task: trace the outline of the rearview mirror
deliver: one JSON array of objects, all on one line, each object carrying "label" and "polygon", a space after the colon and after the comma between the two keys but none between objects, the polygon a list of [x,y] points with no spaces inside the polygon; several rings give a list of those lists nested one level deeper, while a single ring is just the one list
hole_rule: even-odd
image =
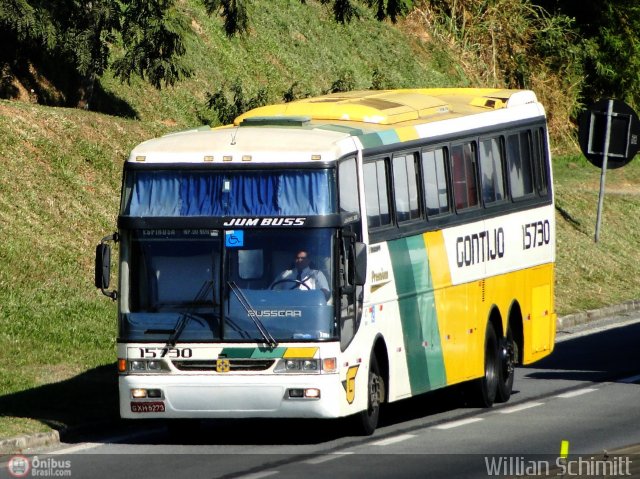
[{"label": "rearview mirror", "polygon": [[104,290],[109,289],[110,281],[111,246],[107,244],[101,243],[96,246],[95,269],[95,287]]},{"label": "rearview mirror", "polygon": [[354,281],[355,285],[359,286],[363,286],[366,281],[367,259],[367,248],[365,243],[359,242],[355,242],[355,276]]},{"label": "rearview mirror", "polygon": [[120,239],[118,233],[113,233],[115,234],[104,237],[96,247],[95,256],[95,268],[94,283],[96,288],[100,289],[103,294],[115,300],[117,297],[117,291],[107,291],[110,285],[111,263],[111,245],[104,243],[107,241],[114,241],[116,242]]}]

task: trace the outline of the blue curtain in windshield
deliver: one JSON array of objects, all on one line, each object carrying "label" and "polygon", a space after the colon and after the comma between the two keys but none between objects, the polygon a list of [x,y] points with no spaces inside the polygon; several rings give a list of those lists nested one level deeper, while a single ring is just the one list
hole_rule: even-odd
[{"label": "blue curtain in windshield", "polygon": [[219,173],[159,171],[153,172],[140,171],[129,174],[134,175],[129,202],[126,206],[124,214],[130,216],[246,216],[317,215],[334,213],[335,207],[332,192],[331,172],[327,170],[322,171],[250,172],[225,174]]}]

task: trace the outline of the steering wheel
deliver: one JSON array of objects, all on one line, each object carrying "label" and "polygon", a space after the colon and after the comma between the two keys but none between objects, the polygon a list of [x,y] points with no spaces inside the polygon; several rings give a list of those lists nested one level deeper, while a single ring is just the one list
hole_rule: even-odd
[{"label": "steering wheel", "polygon": [[304,286],[307,290],[311,289],[307,284],[301,281],[294,279],[283,279],[276,281],[270,285],[270,289],[273,290],[275,286],[281,283],[288,282],[290,282],[295,283],[291,290],[295,289],[296,287],[300,285]]}]

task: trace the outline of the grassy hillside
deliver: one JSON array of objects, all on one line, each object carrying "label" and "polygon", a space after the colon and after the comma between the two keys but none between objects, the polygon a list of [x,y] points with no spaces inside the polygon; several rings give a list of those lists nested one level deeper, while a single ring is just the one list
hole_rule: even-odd
[{"label": "grassy hillside", "polygon": [[[229,39],[223,33],[219,19],[207,17],[203,9],[186,0],[181,5],[191,22],[188,62],[194,70],[194,76],[173,88],[157,92],[139,80],[123,86],[107,75],[101,84],[108,95],[101,98],[103,108],[127,112],[138,120],[77,110],[50,108],[0,100],[0,275],[0,415],[0,437],[37,430],[115,417],[115,305],[93,288],[93,256],[96,242],[115,228],[122,163],[128,151],[140,141],[174,129],[196,125],[204,115],[205,94],[239,78],[250,95],[263,86],[275,102],[296,81],[300,90],[315,94],[325,91],[338,78],[350,78],[358,88],[369,88],[376,69],[389,86],[459,86],[467,83],[442,51],[435,53],[389,25],[377,22],[364,10],[360,19],[346,26],[334,24],[329,8],[313,1],[304,5],[298,0],[274,0],[261,3],[261,13],[250,12],[251,28],[249,36]],[[557,310],[562,314],[640,297],[640,286],[634,271],[639,259],[634,232],[640,230],[640,163],[609,173],[601,243],[593,243],[599,171],[578,158],[556,159],[555,168],[558,208]]]},{"label": "grassy hillside", "polygon": [[[261,2],[248,2],[250,25],[248,34],[229,38],[224,34],[221,18],[208,16],[199,1],[181,1],[181,8],[189,19],[190,29],[186,37],[187,52],[186,65],[194,72],[193,76],[172,88],[156,91],[140,80],[132,81],[131,87],[124,87],[108,73],[101,83],[106,92],[125,101],[141,120],[160,120],[181,126],[199,123],[198,114],[203,112],[207,93],[236,81],[243,85],[248,95],[254,95],[260,87],[266,89],[272,101],[280,101],[283,93],[295,83],[297,91],[316,95],[328,90],[336,79],[350,79],[356,88],[366,89],[371,87],[375,70],[382,84],[390,87],[465,86],[468,82],[456,69],[442,66],[456,64],[439,51],[437,64],[427,46],[386,23],[375,20],[372,10],[359,8],[359,18],[345,25],[335,23],[331,7],[316,1],[303,3],[298,0],[272,0]],[[99,105],[108,109],[118,105]]]}]

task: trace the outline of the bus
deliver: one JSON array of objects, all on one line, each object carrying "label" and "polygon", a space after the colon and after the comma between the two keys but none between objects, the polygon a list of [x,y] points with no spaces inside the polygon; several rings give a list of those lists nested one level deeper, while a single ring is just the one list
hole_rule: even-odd
[{"label": "bus", "polygon": [[[555,223],[550,152],[545,113],[534,92],[528,90],[439,88],[336,93],[253,109],[222,128],[204,127],[170,134],[138,144],[125,161],[117,232],[104,238],[96,248],[95,284],[118,305],[117,357],[120,411],[122,418],[183,420],[213,418],[347,418],[361,435],[375,432],[382,405],[460,383],[468,399],[481,408],[510,399],[516,365],[533,363],[553,352],[556,322],[554,303]],[[112,242],[118,245],[118,284],[110,289]]]}]

